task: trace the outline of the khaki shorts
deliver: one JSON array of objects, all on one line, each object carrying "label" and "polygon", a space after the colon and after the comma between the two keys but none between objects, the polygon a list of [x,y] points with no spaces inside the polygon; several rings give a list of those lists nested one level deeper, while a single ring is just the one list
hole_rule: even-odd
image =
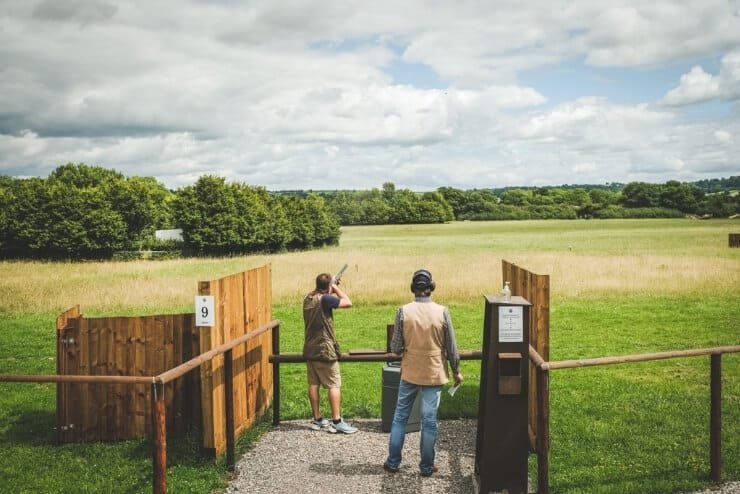
[{"label": "khaki shorts", "polygon": [[319,361],[306,361],[307,369],[308,385],[320,385],[325,388],[341,388],[341,379],[338,361],[331,362]]}]

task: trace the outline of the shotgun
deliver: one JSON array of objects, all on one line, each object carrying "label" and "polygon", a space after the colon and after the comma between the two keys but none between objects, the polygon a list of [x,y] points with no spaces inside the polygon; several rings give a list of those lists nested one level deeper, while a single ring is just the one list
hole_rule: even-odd
[{"label": "shotgun", "polygon": [[332,284],[336,284],[337,285],[339,284],[344,273],[348,267],[348,264],[345,263],[342,267],[337,273],[337,274],[333,276],[332,280]]}]

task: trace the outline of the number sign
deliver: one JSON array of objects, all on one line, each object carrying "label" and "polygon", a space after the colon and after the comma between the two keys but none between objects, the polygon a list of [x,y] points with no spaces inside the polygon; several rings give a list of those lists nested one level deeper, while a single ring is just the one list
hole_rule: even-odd
[{"label": "number sign", "polygon": [[203,326],[210,327],[215,325],[214,296],[205,296],[201,295],[195,297],[195,304],[196,326]]}]

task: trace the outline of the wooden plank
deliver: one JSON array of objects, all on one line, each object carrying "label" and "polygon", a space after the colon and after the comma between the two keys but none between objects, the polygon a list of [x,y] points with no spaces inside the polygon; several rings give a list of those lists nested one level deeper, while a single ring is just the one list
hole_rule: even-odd
[{"label": "wooden plank", "polygon": [[[147,372],[146,365],[146,356],[144,326],[144,322],[141,318],[133,321],[132,332],[132,336],[133,340],[132,344],[134,356],[133,367],[133,376],[144,376],[151,375]],[[147,391],[149,387],[143,386],[135,386],[132,394],[134,409],[134,428],[136,437],[140,437],[145,436],[147,430],[146,426],[149,407]]]},{"label": "wooden plank", "polygon": [[[100,338],[105,341],[105,348],[102,354],[104,360],[104,364],[101,368],[101,375],[112,375],[115,371],[114,363],[115,357],[115,342],[114,338],[115,332],[112,326],[114,320],[109,318],[104,318],[105,325],[101,330]],[[116,425],[115,385],[102,385],[104,399],[106,426],[103,430],[103,440],[115,440],[116,438],[114,434]]]},{"label": "wooden plank", "polygon": [[[155,333],[154,322],[150,318],[143,321],[143,336],[144,358],[144,369],[148,374],[157,368],[157,354],[156,350],[157,342],[157,338]],[[148,434],[152,434],[154,430],[155,425],[152,420],[152,414],[147,412],[145,428]],[[151,406],[152,400],[152,389],[151,385],[147,390],[146,402]]]},{"label": "wooden plank", "polygon": [[[106,425],[106,421],[104,404],[107,398],[105,394],[107,386],[98,384],[89,385],[89,391],[87,397],[81,402],[86,416],[85,422],[89,428],[89,434],[86,434],[86,440],[93,441],[99,441],[103,440],[103,431]],[[107,370],[105,367],[105,344],[101,335],[100,327],[101,322],[100,319],[88,319],[90,363],[88,372],[92,375],[107,375]]]},{"label": "wooden plank", "polygon": [[[89,384],[71,384],[68,388],[67,414],[65,424],[65,438],[67,442],[84,440],[85,427],[84,416],[84,405]],[[67,370],[69,374],[87,374],[88,370],[86,358],[87,340],[87,322],[81,315],[67,332],[67,337],[75,341],[66,346]]]},{"label": "wooden plank", "polygon": [[[240,425],[245,428],[253,424],[260,405],[258,401],[259,377],[259,370],[260,362],[256,355],[261,343],[261,337],[250,341],[246,344],[245,351],[246,360],[244,385],[247,398],[245,406],[246,417]],[[245,332],[249,333],[260,326],[260,315],[259,305],[261,297],[261,280],[260,276],[261,270],[257,268],[245,272],[243,277],[245,293],[244,297],[245,307]]]},{"label": "wooden plank", "polygon": [[602,365],[620,364],[634,362],[641,362],[674,358],[691,357],[707,355],[740,352],[740,345],[727,346],[663,352],[603,357],[587,359],[571,360],[547,362],[542,367],[550,370],[574,368]]},{"label": "wooden plank", "polygon": [[[175,366],[174,349],[174,329],[171,317],[167,316],[160,316],[158,319],[160,323],[160,327],[162,332],[162,339],[163,347],[162,351],[163,357],[161,370],[157,374],[165,371]],[[174,383],[165,384],[164,390],[165,396],[165,404],[167,411],[168,428],[172,427],[174,423],[174,415],[173,411],[174,397]]]},{"label": "wooden plank", "polygon": [[[247,408],[248,398],[246,373],[248,369],[246,360],[247,344],[236,346],[232,351],[232,373],[233,381],[231,386],[233,405],[233,425],[237,434],[241,432],[240,425],[245,423],[248,417]],[[244,272],[232,276],[229,288],[231,292],[231,312],[230,316],[231,332],[231,340],[235,339],[247,333],[246,314],[247,297]]]},{"label": "wooden plank", "polygon": [[[136,413],[135,402],[137,387],[128,385],[123,388],[124,400],[125,438],[134,438],[138,437],[136,429]],[[125,363],[124,376],[135,376],[135,352],[134,329],[141,318],[130,318],[125,327],[124,341]]]},{"label": "wooden plank", "polygon": [[[110,385],[114,395],[113,408],[113,413],[115,418],[111,435],[114,441],[128,438],[129,429],[128,424],[130,415],[127,414],[127,401],[126,397],[127,391],[126,386],[121,384]],[[110,375],[117,375],[122,376],[127,375],[126,360],[126,350],[125,346],[127,329],[127,319],[121,318],[114,318],[112,340],[114,346],[112,350],[113,356],[112,367],[112,371]]]},{"label": "wooden plank", "polygon": [[537,380],[539,392],[537,396],[538,404],[537,408],[538,412],[536,420],[537,428],[539,432],[536,436],[536,448],[538,459],[538,494],[549,494],[549,387],[549,374],[547,371],[537,368]]},{"label": "wooden plank", "polygon": [[[185,403],[183,399],[185,392],[186,379],[183,377],[172,382],[172,411],[167,416],[171,418],[174,430],[180,432],[184,430],[184,423],[185,419],[183,411],[184,411]],[[185,362],[183,357],[185,332],[182,323],[182,318],[178,316],[168,316],[168,324],[172,327],[173,337],[173,364],[168,369]]]},{"label": "wooden plank", "polygon": [[[199,430],[202,426],[202,414],[201,403],[202,397],[200,372],[189,372],[186,377],[188,380],[188,388],[187,400],[190,405],[189,410],[189,419],[188,423],[195,425]],[[187,356],[188,360],[193,357],[200,354],[199,329],[195,325],[195,318],[194,314],[186,314],[183,319],[185,327],[189,332],[189,344],[190,352]]]},{"label": "wooden plank", "polygon": [[[80,310],[79,305],[75,305],[58,316],[56,321],[57,337],[57,350],[56,354],[57,366],[57,375],[63,375],[68,374],[68,361],[66,347],[68,340],[66,338],[68,330],[72,330],[72,326],[77,326],[80,315]],[[57,407],[56,421],[57,443],[63,443],[66,441],[66,426],[68,423],[68,415],[70,384],[59,382],[56,387]]]},{"label": "wooden plank", "polygon": [[[213,373],[212,377],[213,397],[214,448],[216,455],[222,455],[225,451],[225,413],[224,390],[224,362],[223,355],[218,355],[213,360]],[[215,330],[212,334],[212,343],[214,347],[221,345],[224,341],[226,329],[225,318],[226,307],[227,301],[224,286],[224,278],[215,281],[216,288],[215,303],[217,313]]]},{"label": "wooden plank", "polygon": [[[262,379],[260,391],[262,396],[264,397],[260,412],[265,414],[273,398],[273,388],[272,384],[273,378],[273,367],[268,361],[270,350],[272,346],[272,340],[275,333],[271,331],[262,338],[263,344],[263,356],[261,373]],[[271,263],[265,266],[263,273],[263,293],[262,310],[263,324],[273,320],[272,295],[272,270]]]},{"label": "wooden plank", "polygon": [[[209,450],[214,450],[215,446],[214,444],[213,401],[213,361],[200,364],[201,399],[203,444],[203,448]],[[215,328],[198,327],[199,345],[201,354],[213,349],[212,336]],[[213,289],[210,281],[199,283],[199,295],[213,295]]]},{"label": "wooden plank", "polygon": [[163,386],[156,384],[151,385],[150,395],[152,396],[151,405],[152,439],[153,469],[153,492],[156,494],[166,494],[167,490],[167,459],[166,436],[166,410],[165,401],[161,395],[164,394]]}]

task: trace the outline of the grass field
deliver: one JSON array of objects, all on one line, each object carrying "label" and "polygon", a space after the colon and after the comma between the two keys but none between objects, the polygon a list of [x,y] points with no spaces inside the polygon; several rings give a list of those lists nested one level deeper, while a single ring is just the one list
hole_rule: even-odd
[{"label": "grass field", "polygon": [[[34,262],[0,262],[0,373],[54,373],[54,318],[75,303],[88,316],[191,312],[197,281],[209,280],[271,262],[273,270],[274,317],[280,319],[282,352],[300,351],[302,333],[300,301],[318,272],[336,270],[344,261],[351,265],[342,283],[356,307],[335,314],[341,347],[385,347],[385,329],[397,306],[409,300],[409,275],[420,266],[432,270],[438,285],[434,299],[450,306],[460,349],[479,349],[482,341],[483,295],[500,291],[502,258],[551,278],[551,360],[740,344],[740,250],[727,247],[727,233],[740,230],[737,221],[653,220],[465,222],[451,224],[344,228],[340,245],[318,251],[220,259],[65,264]],[[551,380],[551,491],[555,493],[681,492],[706,485],[708,476],[708,357],[594,368],[554,371]],[[12,492],[150,492],[151,467],[149,444],[146,440],[94,445],[54,445],[54,387],[50,385],[0,383],[0,486],[16,485]],[[196,437],[186,436],[169,439],[168,483],[172,492],[209,492],[224,484],[225,468],[199,457]],[[724,478],[740,480],[740,355],[723,357],[723,444]],[[380,364],[347,364],[343,366],[343,411],[348,418],[380,416]],[[454,398],[445,396],[440,407],[443,418],[476,416],[480,363],[464,362],[465,385]],[[282,418],[307,418],[303,365],[282,369]]]}]

